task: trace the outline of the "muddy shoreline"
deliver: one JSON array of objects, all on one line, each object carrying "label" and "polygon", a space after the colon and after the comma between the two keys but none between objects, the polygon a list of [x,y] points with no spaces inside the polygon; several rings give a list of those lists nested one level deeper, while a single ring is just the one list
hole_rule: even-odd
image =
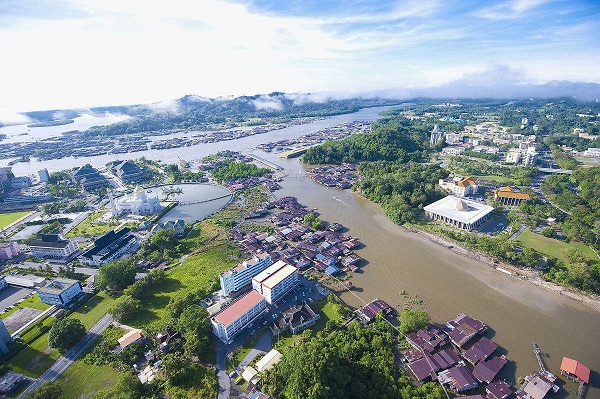
[{"label": "muddy shoreline", "polygon": [[513,277],[521,280],[533,285],[556,293],[560,295],[583,304],[599,312],[600,312],[600,298],[592,295],[580,292],[572,288],[562,286],[552,282],[544,280],[536,270],[518,268],[504,262],[495,261],[492,257],[486,254],[474,251],[458,243],[437,235],[413,227],[403,226],[399,226],[407,231],[416,234],[425,238],[431,242],[444,247],[454,253],[470,259],[475,260],[487,267],[509,274]]}]

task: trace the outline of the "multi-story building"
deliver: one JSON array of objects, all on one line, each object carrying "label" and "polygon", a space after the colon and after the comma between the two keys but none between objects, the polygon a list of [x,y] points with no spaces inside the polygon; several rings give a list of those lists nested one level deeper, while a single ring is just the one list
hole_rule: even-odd
[{"label": "multi-story building", "polygon": [[446,143],[449,145],[457,144],[462,143],[462,135],[459,133],[450,133],[446,134]]},{"label": "multi-story building", "polygon": [[110,186],[110,184],[104,176],[100,174],[98,170],[88,164],[86,164],[78,169],[73,175],[74,179],[79,183],[80,183],[84,190],[89,191],[93,191],[102,188]]},{"label": "multi-story building", "polygon": [[433,147],[440,142],[441,142],[444,137],[444,133],[442,129],[436,124],[433,129],[430,135],[430,146]]},{"label": "multi-story building", "polygon": [[494,198],[499,201],[504,205],[509,206],[517,206],[523,201],[530,201],[530,195],[526,193],[515,192],[512,188],[508,187],[500,187],[499,189],[493,190]]},{"label": "multi-story building", "polygon": [[0,291],[4,289],[7,285],[6,281],[5,276],[0,276]]},{"label": "multi-story building", "polygon": [[127,183],[131,183],[138,182],[144,179],[145,170],[141,168],[135,163],[130,161],[122,161],[111,168],[112,172],[124,182]]},{"label": "multi-story building", "polygon": [[299,280],[298,275],[298,269],[280,260],[254,277],[252,279],[252,286],[254,290],[260,293],[264,297],[268,304],[273,304],[288,293],[297,285]]},{"label": "multi-story building", "polygon": [[439,182],[440,187],[450,194],[452,194],[461,198],[469,195],[476,194],[478,189],[478,185],[475,179],[469,176],[464,178],[456,176],[448,180],[440,179]]},{"label": "multi-story building", "polygon": [[44,234],[41,239],[34,239],[28,244],[32,254],[32,256],[39,258],[49,258],[65,260],[80,249],[76,241],[64,239],[62,236],[55,234]]},{"label": "multi-story building", "polygon": [[519,162],[521,158],[521,151],[518,149],[510,149],[507,153],[505,160],[506,163],[515,164],[519,163]]},{"label": "multi-story building", "polygon": [[18,243],[14,242],[0,243],[0,260],[8,260],[13,258],[16,256],[20,255],[21,253],[19,249]]},{"label": "multi-story building", "polygon": [[248,259],[229,270],[225,271],[220,274],[220,281],[222,293],[227,296],[244,288],[252,284],[252,278],[269,267],[272,263],[269,254],[263,252],[256,255],[249,259]]},{"label": "multi-story building", "polygon": [[53,279],[44,287],[38,289],[38,296],[43,303],[65,307],[76,297],[82,292],[82,284],[77,280],[57,277]]},{"label": "multi-story building", "polygon": [[535,164],[538,158],[538,153],[536,152],[534,147],[529,147],[522,155],[522,161],[524,165],[531,165]]},{"label": "multi-story building", "polygon": [[8,332],[2,320],[0,318],[0,355],[3,355],[9,352],[8,347],[12,341],[11,335]]},{"label": "multi-story building", "polygon": [[252,322],[266,311],[266,302],[264,296],[253,290],[242,296],[230,306],[219,312],[211,318],[211,322],[214,334],[225,343],[230,343],[234,337],[238,334]]},{"label": "multi-story building", "polygon": [[136,242],[136,237],[132,234],[130,228],[124,228],[116,232],[112,230],[95,240],[94,247],[83,253],[79,258],[81,263],[93,266],[99,266],[110,262],[120,257],[132,249]]}]

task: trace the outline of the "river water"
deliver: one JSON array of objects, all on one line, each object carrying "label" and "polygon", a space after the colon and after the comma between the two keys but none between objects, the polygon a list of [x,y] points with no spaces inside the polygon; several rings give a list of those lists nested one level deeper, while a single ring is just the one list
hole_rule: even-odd
[{"label": "river water", "polygon": [[[339,222],[350,229],[350,234],[360,239],[366,246],[357,252],[368,261],[363,273],[354,275],[351,280],[356,288],[353,292],[342,293],[342,298],[353,307],[378,297],[401,309],[407,300],[399,293],[404,290],[412,297],[419,297],[435,322],[442,323],[462,312],[482,320],[492,328],[488,336],[500,345],[511,361],[504,369],[501,376],[514,384],[515,377],[523,376],[538,369],[531,343],[536,342],[547,355],[544,359],[549,370],[558,375],[562,356],[572,357],[593,369],[590,389],[586,398],[600,398],[600,313],[574,301],[499,272],[482,263],[451,252],[421,236],[393,224],[385,216],[380,207],[350,192],[321,186],[308,179],[298,159],[281,160],[274,155],[251,150],[260,143],[302,135],[345,122],[359,120],[375,120],[382,107],[329,118],[325,120],[226,142],[202,144],[197,146],[120,155],[121,159],[144,157],[174,163],[180,157],[187,160],[198,159],[223,149],[254,152],[284,167],[288,175],[277,195],[294,195],[311,208],[317,208],[325,220]],[[85,163],[102,166],[116,156],[95,157],[14,164],[13,170],[16,175],[35,172],[44,167],[52,171],[79,166]],[[569,381],[556,397],[576,397],[577,386]]]}]

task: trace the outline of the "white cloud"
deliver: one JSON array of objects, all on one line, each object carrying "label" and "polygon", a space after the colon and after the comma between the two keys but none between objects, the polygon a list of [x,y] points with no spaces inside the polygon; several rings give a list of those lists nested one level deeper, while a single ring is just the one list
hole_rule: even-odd
[{"label": "white cloud", "polygon": [[522,17],[527,12],[550,1],[551,0],[514,0],[510,1],[507,1],[503,3],[489,7],[481,9],[473,13],[473,15],[483,18],[494,20],[508,20]]},{"label": "white cloud", "polygon": [[258,110],[263,110],[267,109],[276,110],[283,110],[283,105],[279,99],[268,97],[270,96],[262,96],[257,99],[250,101],[253,106]]},{"label": "white cloud", "polygon": [[20,113],[13,107],[4,106],[0,106],[0,124],[7,125],[14,125],[31,123],[33,121],[28,117]]}]

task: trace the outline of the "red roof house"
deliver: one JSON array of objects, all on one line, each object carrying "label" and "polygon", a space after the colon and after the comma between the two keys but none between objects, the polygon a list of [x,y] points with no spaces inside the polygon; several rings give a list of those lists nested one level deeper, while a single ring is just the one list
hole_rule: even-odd
[{"label": "red roof house", "polygon": [[590,369],[579,362],[575,360],[565,357],[563,358],[560,369],[562,374],[577,381],[577,382],[582,381],[589,385]]}]

